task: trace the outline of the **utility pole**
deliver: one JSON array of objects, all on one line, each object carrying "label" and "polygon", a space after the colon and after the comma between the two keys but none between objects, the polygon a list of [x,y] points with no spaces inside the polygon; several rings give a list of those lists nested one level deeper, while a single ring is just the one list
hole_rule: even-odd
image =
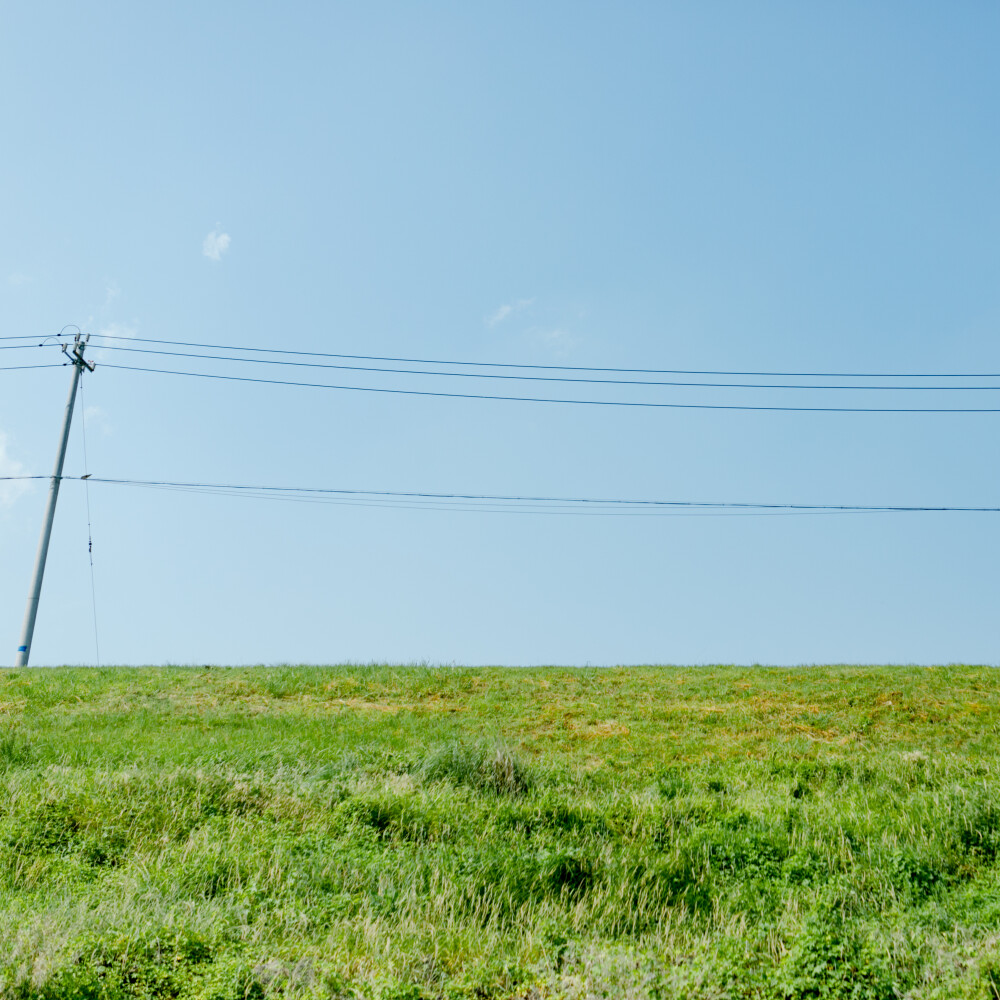
[{"label": "utility pole", "polygon": [[54,471],[51,478],[45,514],[25,615],[15,666],[20,667],[27,665],[31,646],[51,532],[52,528],[79,380],[84,369],[94,372],[95,364],[84,360],[84,349],[91,336],[77,334],[72,347],[63,343],[62,348],[73,367],[73,374],[65,412]]}]

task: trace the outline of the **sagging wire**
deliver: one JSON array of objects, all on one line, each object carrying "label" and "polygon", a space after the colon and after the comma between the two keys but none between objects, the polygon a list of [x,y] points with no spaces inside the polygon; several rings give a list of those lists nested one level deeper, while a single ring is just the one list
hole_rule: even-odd
[{"label": "sagging wire", "polygon": [[97,667],[101,666],[95,577],[93,557],[92,525],[91,510],[89,495],[90,478],[86,431],[86,407],[84,402],[83,389],[84,380],[81,378],[79,387],[81,410],[81,428],[83,444],[84,464],[84,475],[80,478],[84,481],[86,504],[88,541],[88,554],[90,571],[96,662]]}]

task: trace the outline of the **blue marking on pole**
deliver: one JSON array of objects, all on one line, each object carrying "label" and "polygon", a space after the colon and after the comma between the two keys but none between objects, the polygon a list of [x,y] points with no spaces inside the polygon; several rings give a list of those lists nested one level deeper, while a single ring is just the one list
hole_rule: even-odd
[{"label": "blue marking on pole", "polygon": [[25,645],[21,645],[23,646],[19,646],[17,651],[20,652],[26,652],[27,650],[27,646]]}]

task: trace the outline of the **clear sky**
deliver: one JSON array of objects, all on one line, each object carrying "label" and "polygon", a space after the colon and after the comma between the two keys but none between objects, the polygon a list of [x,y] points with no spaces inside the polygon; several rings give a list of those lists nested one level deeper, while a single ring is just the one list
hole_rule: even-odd
[{"label": "clear sky", "polygon": [[[112,363],[334,384],[512,395],[758,405],[1000,407],[1000,389],[936,393],[591,386],[297,369],[111,352],[141,338],[345,354],[584,367],[779,372],[1000,373],[1000,121],[1000,7],[993,3],[647,3],[25,2],[3,3],[0,36],[0,336],[46,337],[73,323],[95,336],[65,472],[83,474],[81,412],[94,477],[380,490],[675,500],[878,505],[1000,505],[1000,414],[817,413],[600,407],[393,395],[219,381],[111,369]],[[433,663],[1000,662],[997,568],[1000,513],[590,516],[291,503],[96,484],[89,488],[101,661],[111,663],[429,662]],[[95,662],[84,489],[64,483],[32,653],[33,664]],[[69,369],[0,371],[0,475],[50,474]],[[43,510],[44,483],[0,482],[0,662],[13,662]],[[0,366],[58,361],[55,348],[0,351]]]}]

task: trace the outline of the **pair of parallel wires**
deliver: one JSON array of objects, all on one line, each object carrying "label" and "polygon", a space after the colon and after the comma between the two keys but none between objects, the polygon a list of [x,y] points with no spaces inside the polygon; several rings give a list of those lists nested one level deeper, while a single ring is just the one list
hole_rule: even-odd
[{"label": "pair of parallel wires", "polygon": [[[426,492],[276,486],[246,484],[148,480],[99,477],[86,474],[79,477],[64,476],[63,481],[83,481],[88,490],[90,484],[130,487],[221,496],[378,508],[471,511],[495,513],[564,514],[598,516],[743,515],[756,514],[773,515],[855,513],[1000,513],[1000,506],[972,506],[803,504],[748,502],[676,501],[637,499]],[[49,476],[0,476],[0,481],[46,480]]]}]

